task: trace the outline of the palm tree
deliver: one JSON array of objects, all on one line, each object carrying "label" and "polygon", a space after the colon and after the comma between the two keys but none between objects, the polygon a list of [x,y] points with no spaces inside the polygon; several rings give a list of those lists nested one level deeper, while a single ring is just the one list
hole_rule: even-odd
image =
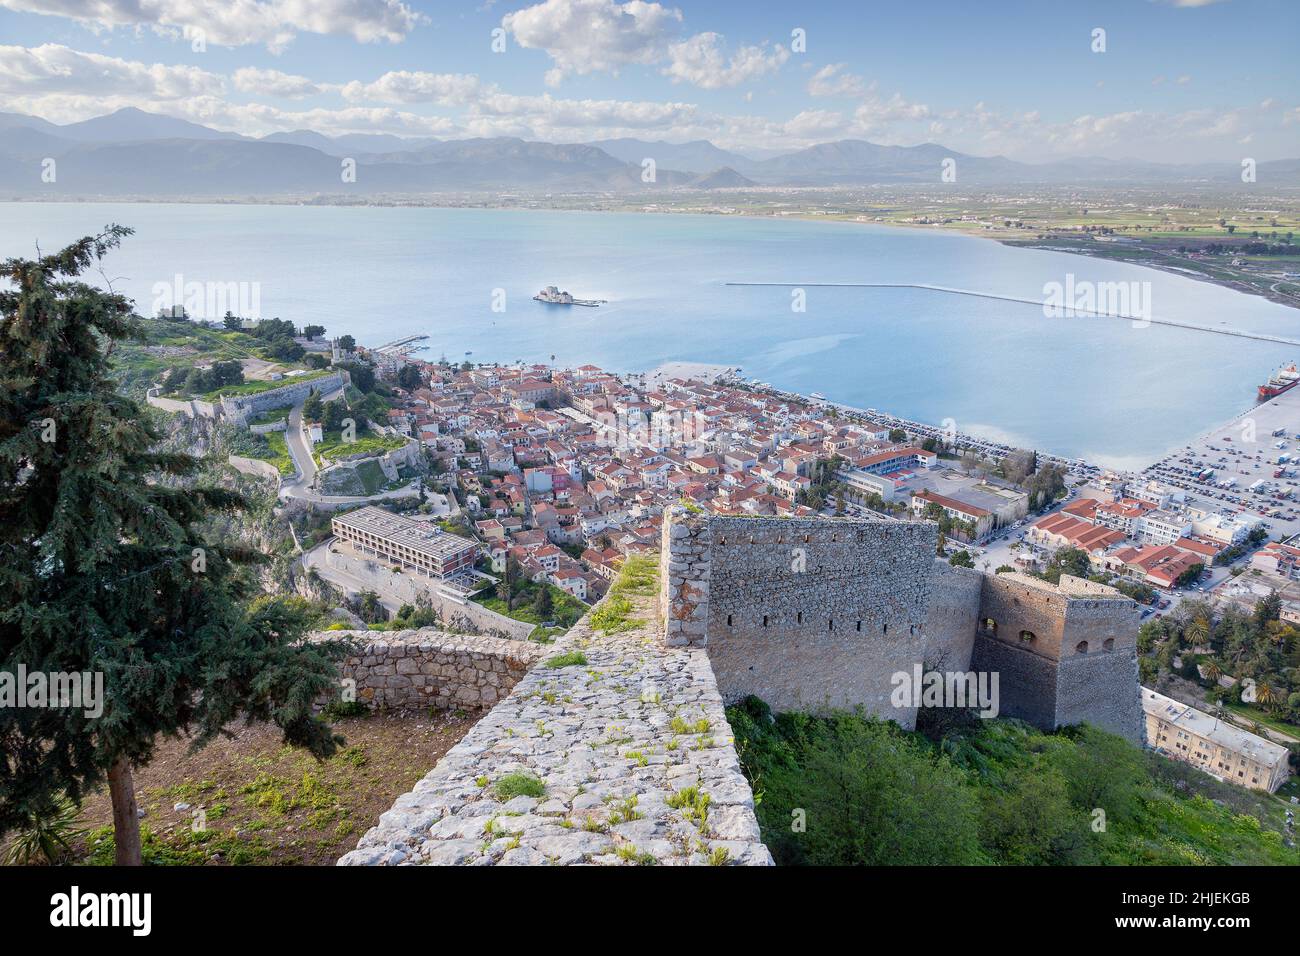
[{"label": "palm tree", "polygon": [[1185,625],[1184,633],[1189,643],[1194,647],[1203,645],[1209,636],[1210,628],[1210,622],[1203,616],[1196,616]]},{"label": "palm tree", "polygon": [[1259,680],[1256,685],[1256,702],[1267,709],[1271,709],[1277,702],[1277,694],[1273,686],[1265,680]]},{"label": "palm tree", "polygon": [[1203,663],[1202,667],[1205,678],[1215,684],[1223,674],[1223,670],[1215,659],[1211,658]]}]

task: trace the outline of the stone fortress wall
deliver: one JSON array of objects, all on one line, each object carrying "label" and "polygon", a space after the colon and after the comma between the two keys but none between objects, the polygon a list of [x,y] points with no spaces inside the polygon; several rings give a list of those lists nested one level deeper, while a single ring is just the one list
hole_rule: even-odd
[{"label": "stone fortress wall", "polygon": [[284,384],[275,388],[249,395],[222,395],[221,406],[226,417],[231,421],[241,423],[262,412],[296,405],[305,400],[313,390],[323,396],[344,387],[350,380],[346,371],[338,371],[304,381],[285,380]]},{"label": "stone fortress wall", "polygon": [[1135,642],[1139,612],[1136,603],[1112,588],[1066,576],[1058,586],[1019,574],[989,575],[936,562],[937,526],[932,523],[873,519],[766,519],[693,514],[680,507],[668,511],[663,532],[661,565],[666,641],[707,648],[724,699],[731,701],[755,693],[777,710],[822,711],[859,706],[910,729],[915,723],[915,707],[896,708],[890,698],[893,674],[912,672],[918,663],[927,670],[997,672],[1001,713],[1050,729],[1087,720],[1139,743],[1142,739]]},{"label": "stone fortress wall", "polygon": [[488,709],[501,701],[546,651],[537,643],[449,633],[430,628],[389,632],[351,631],[322,632],[316,639],[341,639],[356,642],[357,652],[343,661],[339,672],[357,701],[375,710]]},{"label": "stone fortress wall", "polygon": [[[249,418],[266,411],[293,406],[306,399],[313,389],[323,396],[344,387],[351,379],[346,371],[337,371],[330,374],[303,381],[285,380],[283,385],[250,395],[222,395],[219,402],[210,402],[199,399],[183,400],[164,398],[158,385],[150,388],[146,392],[146,403],[167,412],[183,414],[189,417],[216,418],[223,415],[232,422],[243,424]],[[283,430],[283,426],[279,426],[268,430]]]},{"label": "stone fortress wall", "polygon": [[667,566],[660,575],[669,591],[668,638],[706,647],[719,685],[728,700],[756,694],[777,710],[823,711],[862,704],[911,728],[915,710],[896,714],[890,705],[891,675],[904,663],[923,659],[937,529],[934,524],[887,520],[763,519],[723,516],[686,516],[684,512],[667,524]]}]

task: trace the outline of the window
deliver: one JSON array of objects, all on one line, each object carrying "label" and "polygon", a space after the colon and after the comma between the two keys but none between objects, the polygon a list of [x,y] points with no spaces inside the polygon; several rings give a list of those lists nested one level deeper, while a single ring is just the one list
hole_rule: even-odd
[{"label": "window", "polygon": [[860,633],[862,628],[862,623],[860,619],[856,623],[856,631]]},{"label": "window", "polygon": [[1027,630],[1021,630],[1019,633],[1019,638],[1022,643],[1031,643],[1036,639],[1036,635],[1032,632]]},{"label": "window", "polygon": [[983,630],[992,635],[996,635],[997,631],[997,622],[991,618],[985,618],[982,625]]},{"label": "window", "polygon": [[768,625],[768,615],[763,615],[762,620],[762,626],[766,628]]},{"label": "window", "polygon": [[726,622],[728,627],[733,626],[733,616],[729,614]]},{"label": "window", "polygon": [[797,612],[797,623],[802,625],[803,621],[803,616],[802,612]]},{"label": "window", "polygon": [[1075,649],[1077,654],[1087,654],[1089,650],[1089,646],[1087,641],[1082,641],[1077,644]]},{"label": "window", "polygon": [[1113,651],[1114,647],[1114,638],[1107,638],[1103,643],[1103,650],[1108,652]]}]

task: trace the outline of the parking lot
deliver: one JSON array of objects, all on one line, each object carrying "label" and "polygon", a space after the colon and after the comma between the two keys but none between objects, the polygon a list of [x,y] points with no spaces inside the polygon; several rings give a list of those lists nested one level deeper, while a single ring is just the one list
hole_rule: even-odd
[{"label": "parking lot", "polygon": [[1288,538],[1300,531],[1300,464],[1291,460],[1300,455],[1300,387],[1242,413],[1241,415],[1146,468],[1141,474],[1186,492],[1189,506],[1229,512],[1254,514],[1265,520],[1272,538]]}]

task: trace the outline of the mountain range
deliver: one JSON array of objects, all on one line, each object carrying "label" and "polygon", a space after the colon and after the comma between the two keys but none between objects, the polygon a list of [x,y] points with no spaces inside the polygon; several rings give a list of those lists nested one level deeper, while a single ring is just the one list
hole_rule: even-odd
[{"label": "mountain range", "polygon": [[[839,140],[788,152],[764,151],[746,155],[700,140],[679,144],[626,138],[567,144],[530,141],[510,137],[445,140],[377,134],[326,135],[309,130],[274,133],[257,139],[176,118],[128,108],[80,122],[61,125],[20,113],[0,113],[0,199],[48,195],[159,198],[221,197],[238,198],[454,192],[643,192],[676,188],[731,189],[761,186],[791,187],[938,184],[949,159],[959,184],[988,186],[1144,184],[1241,186],[1240,168],[1231,164],[1165,164],[1087,157],[1041,164],[963,154],[940,145],[886,146],[859,140]],[[1300,158],[1258,163],[1256,182],[1277,186],[1300,186]],[[653,178],[645,172],[653,159]]]}]

